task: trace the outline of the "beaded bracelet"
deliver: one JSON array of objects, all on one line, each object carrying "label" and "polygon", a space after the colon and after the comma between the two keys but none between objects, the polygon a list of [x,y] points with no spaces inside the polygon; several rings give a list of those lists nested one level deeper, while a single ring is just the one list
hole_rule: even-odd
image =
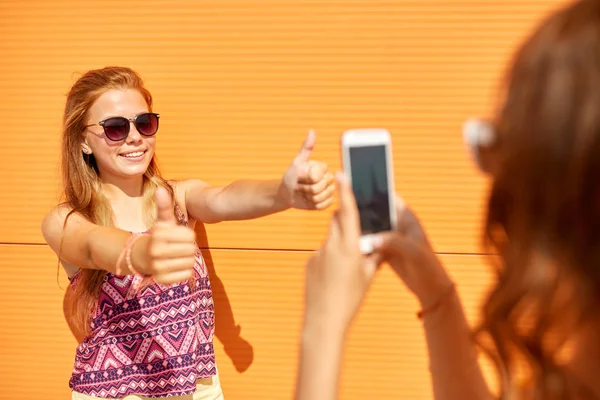
[{"label": "beaded bracelet", "polygon": [[128,269],[131,271],[133,275],[136,275],[142,277],[147,277],[135,269],[131,261],[131,254],[134,243],[141,237],[143,236],[147,236],[147,234],[133,234],[129,241],[128,240],[128,244],[126,247],[126,255],[125,257]]},{"label": "beaded bracelet", "polygon": [[434,311],[442,305],[446,298],[450,296],[455,290],[455,285],[453,282],[446,291],[442,293],[439,297],[434,303],[418,312],[417,315],[418,319],[423,319],[424,315],[428,314]]},{"label": "beaded bracelet", "polygon": [[122,252],[121,252],[117,261],[115,270],[118,270],[119,266],[123,261],[124,258],[127,266],[129,270],[133,275],[143,277],[141,278],[147,277],[140,273],[133,266],[131,260],[131,255],[133,244],[141,237],[148,234],[132,234],[128,239],[124,246]]}]

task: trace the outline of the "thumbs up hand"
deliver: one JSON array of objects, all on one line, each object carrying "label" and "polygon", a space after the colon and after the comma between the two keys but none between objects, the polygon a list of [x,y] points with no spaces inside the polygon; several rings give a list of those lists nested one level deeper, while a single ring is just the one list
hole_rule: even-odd
[{"label": "thumbs up hand", "polygon": [[178,225],[174,212],[174,207],[169,194],[165,188],[161,187],[156,189],[155,197],[157,212],[157,219],[151,230],[148,252],[150,263],[148,272],[157,283],[170,284],[186,280],[193,276],[193,268],[195,261],[196,248],[194,231],[186,226]]},{"label": "thumbs up hand", "polygon": [[284,175],[283,184],[284,195],[291,207],[300,209],[317,210],[325,209],[332,204],[335,187],[333,176],[328,170],[327,165],[321,162],[309,160],[316,141],[316,134],[311,130],[308,134],[299,152]]}]

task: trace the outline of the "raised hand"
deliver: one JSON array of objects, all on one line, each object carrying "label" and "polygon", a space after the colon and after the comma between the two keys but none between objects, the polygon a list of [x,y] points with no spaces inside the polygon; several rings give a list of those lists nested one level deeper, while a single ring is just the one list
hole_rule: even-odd
[{"label": "raised hand", "polygon": [[335,188],[333,176],[328,170],[327,165],[321,162],[315,161],[310,159],[316,140],[316,134],[311,130],[308,134],[299,152],[284,175],[283,182],[284,195],[288,202],[289,206],[293,208],[313,210],[322,210],[332,205]]},{"label": "raised hand", "polygon": [[165,188],[158,187],[155,196],[157,211],[157,219],[151,230],[151,236],[148,246],[149,267],[148,272],[157,283],[170,284],[186,280],[193,276],[193,268],[195,261],[196,248],[194,231],[186,226],[178,225],[174,212],[174,208],[169,193]]},{"label": "raised hand", "polygon": [[324,244],[308,262],[306,273],[306,285],[305,310],[306,320],[308,324],[324,325],[335,331],[345,332],[361,304],[373,278],[375,272],[381,261],[381,255],[377,253],[367,256],[362,255],[359,248],[360,226],[358,211],[351,186],[347,178],[341,172],[338,176],[338,189],[340,205],[331,220],[329,234]]},{"label": "raised hand", "polygon": [[396,200],[398,231],[382,233],[374,243],[376,251],[381,253],[392,268],[399,276],[411,292],[415,294],[422,306],[426,308],[437,301],[443,293],[447,291],[452,283],[442,264],[435,253],[419,220],[401,197],[397,196]]}]

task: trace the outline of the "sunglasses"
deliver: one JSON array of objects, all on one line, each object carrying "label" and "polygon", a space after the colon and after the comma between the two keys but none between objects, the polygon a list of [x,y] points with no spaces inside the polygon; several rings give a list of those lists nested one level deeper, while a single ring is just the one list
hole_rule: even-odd
[{"label": "sunglasses", "polygon": [[133,123],[140,134],[144,136],[153,136],[157,132],[159,124],[159,114],[153,113],[143,113],[134,118],[118,117],[113,117],[103,120],[96,124],[87,125],[85,128],[97,125],[103,127],[105,136],[112,141],[121,141],[127,138],[130,132],[130,123],[133,122]]}]

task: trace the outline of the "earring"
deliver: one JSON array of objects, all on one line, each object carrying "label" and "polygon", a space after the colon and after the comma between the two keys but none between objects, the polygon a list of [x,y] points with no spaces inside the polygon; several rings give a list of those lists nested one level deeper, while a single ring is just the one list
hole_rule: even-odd
[{"label": "earring", "polygon": [[486,161],[483,158],[481,152],[491,148],[496,143],[496,135],[493,126],[487,122],[476,119],[470,119],[465,122],[463,126],[463,138],[465,143],[479,168],[486,173],[490,173],[489,156]]},{"label": "earring", "polygon": [[82,149],[83,153],[88,154],[88,155],[91,154],[91,150],[88,148],[86,147]]},{"label": "earring", "polygon": [[466,144],[471,147],[475,147],[477,146],[486,148],[492,146],[495,141],[495,133],[493,127],[487,122],[476,119],[468,119],[463,126],[463,137]]}]

